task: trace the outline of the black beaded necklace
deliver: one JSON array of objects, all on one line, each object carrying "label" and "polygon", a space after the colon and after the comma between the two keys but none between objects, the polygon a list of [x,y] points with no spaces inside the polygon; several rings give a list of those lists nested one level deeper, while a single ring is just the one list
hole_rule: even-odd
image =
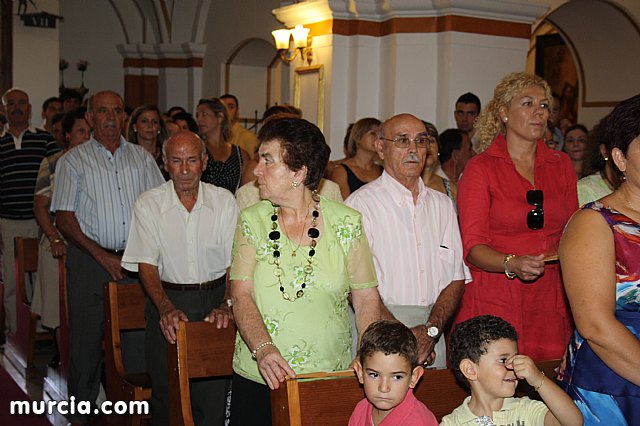
[{"label": "black beaded necklace", "polygon": [[317,221],[319,216],[320,202],[320,198],[315,190],[312,194],[312,199],[314,203],[314,209],[312,213],[311,226],[307,232],[308,237],[311,238],[310,248],[308,253],[307,264],[303,267],[304,274],[304,278],[299,290],[296,291],[295,296],[290,296],[285,290],[282,280],[284,272],[280,264],[281,247],[280,242],[280,233],[278,230],[278,205],[272,204],[274,210],[271,216],[272,223],[271,230],[269,237],[273,244],[273,254],[275,266],[274,273],[278,280],[279,288],[282,295],[283,299],[293,302],[304,296],[304,291],[309,283],[314,271],[313,266],[313,258],[315,254],[316,241],[320,234],[317,228]]}]

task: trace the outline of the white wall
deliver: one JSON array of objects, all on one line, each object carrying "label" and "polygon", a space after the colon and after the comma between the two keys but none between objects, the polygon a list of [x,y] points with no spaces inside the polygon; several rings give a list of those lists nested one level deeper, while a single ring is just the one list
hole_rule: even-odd
[{"label": "white wall", "polygon": [[[324,132],[332,148],[332,158],[341,158],[344,133],[348,124],[366,116],[376,117],[382,120],[399,113],[407,112],[427,121],[433,122],[440,131],[455,126],[453,114],[455,100],[462,94],[468,91],[476,93],[484,103],[491,98],[495,86],[502,77],[510,72],[524,69],[529,40],[455,32],[396,34],[382,37],[360,36],[323,36],[314,38],[314,52],[320,52],[314,63],[323,63],[332,71],[327,74],[327,97],[325,101],[325,121]],[[326,42],[332,43],[332,57],[326,58],[322,53]]]},{"label": "white wall", "polygon": [[80,86],[80,73],[76,68],[76,61],[86,59],[89,63],[88,69],[85,73],[85,86],[90,89],[89,95],[100,90],[109,89],[124,95],[124,83],[123,60],[115,45],[126,43],[122,27],[114,10],[108,1],[64,0],[60,2],[60,14],[66,18],[60,25],[60,57],[65,59],[71,64],[65,73],[65,85],[69,87]]},{"label": "white wall", "polygon": [[[462,92],[471,91],[479,95],[484,105],[490,97],[496,82],[507,72],[524,69],[528,40],[452,32],[413,35],[401,34],[383,37],[326,35],[314,38],[314,64],[324,63],[326,83],[325,102],[325,134],[332,143],[334,155],[341,155],[344,131],[348,123],[365,116],[384,118],[399,111],[409,111],[435,123],[441,130],[454,125],[452,112],[455,100]],[[59,7],[65,21],[59,23],[59,56],[55,51],[56,30],[35,29],[45,35],[30,39],[21,23],[16,23],[15,84],[34,87],[33,100],[45,98],[58,88],[58,57],[66,58],[72,64],[65,74],[65,83],[69,86],[79,85],[80,77],[74,65],[79,58],[90,61],[85,84],[93,91],[109,87],[122,93],[124,89],[122,58],[114,46],[125,43],[155,43],[157,35],[136,13],[132,0],[63,0]],[[193,19],[180,15],[177,7],[173,21],[173,43],[182,43],[185,37],[197,38],[196,31],[203,31],[202,42],[206,44],[202,77],[202,95],[222,94],[224,64],[242,41],[255,36],[273,44],[270,31],[284,26],[273,17],[272,10],[287,2],[273,0],[200,0],[211,2],[207,13],[199,17],[206,25],[194,28]],[[298,58],[295,64],[279,67],[272,77],[273,91],[271,102],[292,102],[293,68],[302,65]],[[611,0],[617,5],[628,11],[635,22],[640,22],[640,2],[636,0]],[[257,97],[244,92],[240,98],[242,111],[249,114],[265,93],[261,87]],[[580,119],[588,123],[610,108],[592,108],[580,112]],[[565,0],[530,0],[532,4],[547,4],[554,8]],[[128,29],[128,40],[112,4],[125,12],[121,17]],[[186,90],[171,83],[172,71],[168,70],[166,86],[177,92]],[[59,4],[57,0],[38,0],[40,9]],[[197,1],[193,0],[179,0],[192,10]],[[31,54],[36,48],[37,55],[23,55],[27,45]],[[363,9],[367,2],[356,2],[357,9]],[[43,58],[36,67],[32,62],[34,57]],[[170,99],[179,99],[179,93],[171,93]],[[167,99],[167,93],[160,93],[160,100]],[[602,81],[603,88],[612,82]],[[341,2],[330,0],[334,6]],[[146,20],[156,19],[147,15]]]},{"label": "white wall", "polygon": [[[237,0],[227,1],[214,1],[209,9],[203,41],[206,45],[206,51],[204,59],[203,76],[203,93],[209,95],[221,95],[225,87],[221,84],[223,65],[242,41],[251,38],[262,38],[270,44],[274,43],[270,31],[283,27],[272,15],[271,10],[280,6],[280,1],[272,0]],[[241,108],[248,101],[239,97]]]},{"label": "white wall", "polygon": [[[232,94],[236,96],[240,103],[240,113],[241,117],[254,118],[254,113],[257,109],[258,115],[260,119],[265,109],[267,94],[266,95],[267,79],[267,69],[263,67],[247,66],[234,65],[232,70],[230,84]],[[214,93],[213,96],[218,96],[223,93]]]},{"label": "white wall", "polygon": [[479,97],[483,106],[492,98],[494,89],[501,78],[511,72],[524,70],[529,40],[504,37],[456,32],[443,32],[438,35],[439,49],[438,56],[439,71],[438,80],[437,112],[434,123],[440,132],[448,128],[456,128],[453,112],[457,98],[464,93],[471,92]]},{"label": "white wall", "polygon": [[[46,28],[26,27],[16,14],[18,2],[14,2],[13,32],[13,86],[25,90],[29,95],[32,108],[32,124],[39,127],[42,123],[41,114],[43,101],[52,96],[58,96],[58,75],[59,35],[60,21],[57,22],[58,27],[54,29]],[[37,2],[38,10],[34,9],[30,2],[26,13],[35,13],[43,11],[58,15],[58,0],[41,0]]]}]

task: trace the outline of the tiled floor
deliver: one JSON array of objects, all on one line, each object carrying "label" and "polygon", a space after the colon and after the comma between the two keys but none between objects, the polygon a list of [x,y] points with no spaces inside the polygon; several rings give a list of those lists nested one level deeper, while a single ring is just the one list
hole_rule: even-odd
[{"label": "tiled floor", "polygon": [[[46,374],[47,368],[47,364],[53,357],[53,348],[44,344],[40,344],[36,353],[34,363],[34,368],[28,370],[25,375],[13,364],[10,358],[3,353],[10,350],[10,346],[5,343],[3,352],[0,353],[0,364],[8,373],[22,390],[34,401],[46,401],[51,399],[47,394],[43,392],[43,379]],[[54,426],[65,426],[69,423],[64,416],[58,414],[47,418]]]}]

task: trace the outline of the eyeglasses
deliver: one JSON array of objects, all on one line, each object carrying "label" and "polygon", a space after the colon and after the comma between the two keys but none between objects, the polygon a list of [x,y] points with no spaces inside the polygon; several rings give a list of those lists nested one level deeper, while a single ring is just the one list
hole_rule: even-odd
[{"label": "eyeglasses", "polygon": [[427,135],[419,135],[412,139],[406,136],[398,136],[392,139],[385,138],[381,136],[380,137],[381,140],[390,141],[398,148],[405,148],[409,147],[411,142],[415,143],[416,147],[421,148],[425,148],[429,145],[436,143],[435,138]]},{"label": "eyeglasses", "polygon": [[542,229],[544,225],[543,197],[543,190],[530,190],[526,192],[527,203],[535,207],[535,208],[528,212],[527,217],[527,225],[530,229],[535,230]]}]

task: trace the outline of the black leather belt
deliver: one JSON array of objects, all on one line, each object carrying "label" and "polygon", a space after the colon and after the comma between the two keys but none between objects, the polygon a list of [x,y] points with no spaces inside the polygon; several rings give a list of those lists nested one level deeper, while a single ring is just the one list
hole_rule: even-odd
[{"label": "black leather belt", "polygon": [[205,290],[214,289],[219,287],[225,285],[226,281],[226,274],[221,277],[217,279],[211,281],[200,283],[186,284],[182,284],[170,283],[165,281],[161,281],[162,285],[165,290],[189,291],[196,290]]},{"label": "black leather belt", "polygon": [[120,249],[109,249],[102,247],[101,246],[102,250],[103,250],[108,253],[114,255],[121,257],[123,256],[125,250],[124,248]]}]

